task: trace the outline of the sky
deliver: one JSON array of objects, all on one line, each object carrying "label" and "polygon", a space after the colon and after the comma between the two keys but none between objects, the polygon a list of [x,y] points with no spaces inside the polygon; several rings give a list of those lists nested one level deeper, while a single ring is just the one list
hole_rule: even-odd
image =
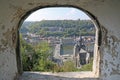
[{"label": "sky", "polygon": [[90,19],[85,13],[78,9],[69,7],[53,7],[55,8],[52,7],[50,8],[43,8],[36,11],[31,14],[27,17],[25,21],[34,21],[49,20],[78,20],[78,19],[82,20],[86,20]]}]

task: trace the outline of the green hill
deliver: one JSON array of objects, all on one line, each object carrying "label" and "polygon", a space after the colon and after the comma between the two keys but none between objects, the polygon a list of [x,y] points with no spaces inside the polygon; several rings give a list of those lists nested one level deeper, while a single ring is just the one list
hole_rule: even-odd
[{"label": "green hill", "polygon": [[68,37],[73,36],[79,36],[80,34],[83,35],[95,35],[95,29],[94,25],[91,20],[41,20],[43,21],[29,22],[24,22],[22,26],[21,27],[20,32],[22,33],[26,33],[28,32],[41,35],[45,37],[54,36]]}]

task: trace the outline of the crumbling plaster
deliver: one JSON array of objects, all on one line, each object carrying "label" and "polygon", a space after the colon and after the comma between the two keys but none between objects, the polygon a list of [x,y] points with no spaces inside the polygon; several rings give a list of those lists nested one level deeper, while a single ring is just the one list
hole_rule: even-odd
[{"label": "crumbling plaster", "polygon": [[18,53],[16,50],[17,39],[18,39],[17,33],[20,23],[21,25],[20,21],[21,19],[21,22],[33,11],[43,7],[52,6],[73,6],[79,8],[84,10],[82,11],[87,11],[96,17],[95,18],[93,21],[94,21],[98,20],[100,24],[100,29],[102,30],[101,39],[101,43],[100,43],[98,51],[100,56],[100,67],[98,67],[100,72],[100,80],[119,80],[120,78],[120,35],[120,12],[119,7],[120,9],[120,0],[1,0],[0,3],[0,46],[0,80],[13,80],[18,76],[17,61],[16,56]]}]

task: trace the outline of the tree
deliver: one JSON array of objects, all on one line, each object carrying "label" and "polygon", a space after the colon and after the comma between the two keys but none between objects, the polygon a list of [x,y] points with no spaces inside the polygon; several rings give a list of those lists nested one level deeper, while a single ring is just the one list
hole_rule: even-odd
[{"label": "tree", "polygon": [[49,56],[51,55],[50,50],[49,44],[46,42],[42,42],[44,43],[39,44],[36,46],[34,48],[37,55],[37,62],[35,66],[34,65],[34,70],[41,71],[48,71],[52,70],[53,65],[52,61],[49,60]]},{"label": "tree", "polygon": [[34,66],[35,60],[34,61],[35,55],[35,51],[32,46],[33,45],[31,45],[27,43],[23,40],[21,34],[20,37],[20,49],[22,57],[23,70],[26,71],[32,71]]}]

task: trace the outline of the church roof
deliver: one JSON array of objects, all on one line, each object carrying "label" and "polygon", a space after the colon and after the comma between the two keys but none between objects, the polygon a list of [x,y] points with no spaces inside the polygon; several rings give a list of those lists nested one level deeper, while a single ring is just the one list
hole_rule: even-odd
[{"label": "church roof", "polygon": [[80,51],[80,53],[89,53],[87,51],[81,48]]}]

